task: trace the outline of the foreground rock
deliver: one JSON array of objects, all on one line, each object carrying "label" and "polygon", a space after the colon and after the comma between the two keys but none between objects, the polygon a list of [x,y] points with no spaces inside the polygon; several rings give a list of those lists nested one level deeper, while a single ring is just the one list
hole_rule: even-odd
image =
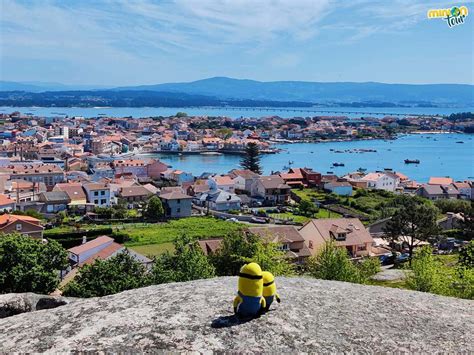
[{"label": "foreground rock", "polygon": [[0,320],[0,353],[22,352],[96,351],[123,352],[171,350],[180,351],[201,351],[288,352],[301,351],[327,353],[355,351],[360,352],[391,352],[396,351],[425,352],[474,352],[474,302],[409,291],[303,278],[277,279],[282,303],[272,306],[272,310],[261,318],[244,323],[235,322],[231,311],[237,278],[216,278],[185,283],[161,285],[129,291],[108,297],[81,300],[53,309],[21,314]]},{"label": "foreground rock", "polygon": [[71,301],[63,297],[55,297],[42,295],[38,295],[33,293],[16,293],[12,294],[0,295],[0,318],[4,318],[23,313],[46,309],[52,309],[69,303]]}]

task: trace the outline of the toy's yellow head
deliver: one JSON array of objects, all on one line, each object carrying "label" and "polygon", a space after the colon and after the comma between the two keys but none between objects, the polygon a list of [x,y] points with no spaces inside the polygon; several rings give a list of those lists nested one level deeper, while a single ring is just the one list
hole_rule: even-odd
[{"label": "toy's yellow head", "polygon": [[262,271],[263,281],[263,296],[266,297],[272,296],[276,294],[276,286],[273,274],[269,272],[265,271],[263,273]]},{"label": "toy's yellow head", "polygon": [[262,296],[263,288],[263,284],[262,271],[260,267],[257,263],[249,263],[242,267],[239,274],[238,287],[239,292],[246,296],[250,296],[257,297]]}]

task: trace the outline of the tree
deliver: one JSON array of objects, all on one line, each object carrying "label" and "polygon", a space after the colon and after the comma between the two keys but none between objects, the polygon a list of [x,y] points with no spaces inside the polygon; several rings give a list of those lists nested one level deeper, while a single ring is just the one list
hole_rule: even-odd
[{"label": "tree", "polygon": [[473,240],[474,238],[474,206],[471,205],[470,208],[463,212],[461,214],[463,218],[461,221],[461,228],[465,239],[469,240]]},{"label": "tree", "polygon": [[147,202],[145,208],[144,206],[143,215],[144,217],[150,220],[156,220],[163,216],[164,214],[164,209],[161,200],[156,196],[152,196]]},{"label": "tree", "polygon": [[209,256],[209,259],[214,266],[218,276],[232,276],[237,275],[244,264],[251,262],[256,262],[265,270],[271,272],[275,275],[291,275],[294,271],[294,267],[290,260],[286,257],[285,253],[278,248],[279,244],[268,242],[263,238],[252,233],[244,232],[237,232],[224,236],[221,247],[214,253]]},{"label": "tree", "polygon": [[167,252],[156,258],[151,277],[153,283],[158,284],[172,282],[180,282],[210,278],[215,276],[215,271],[214,267],[209,261],[200,248],[196,241],[185,235],[182,235],[176,239],[174,243],[175,251],[173,254]]},{"label": "tree", "polygon": [[411,266],[411,273],[408,274],[407,281],[407,285],[412,289],[423,292],[428,292],[442,294],[447,294],[448,290],[446,288],[448,285],[447,280],[444,279],[442,270],[442,266],[440,262],[434,259],[431,246],[426,245],[420,248],[415,252]]},{"label": "tree", "polygon": [[140,262],[136,260],[127,252],[123,252],[106,260],[98,259],[92,264],[86,265],[81,268],[75,278],[65,286],[63,293],[65,296],[80,297],[95,297],[113,294],[127,290],[146,286],[150,284],[150,280],[147,274],[147,270]]},{"label": "tree", "polygon": [[231,137],[232,137],[233,131],[232,129],[228,128],[221,128],[216,131],[216,136],[225,140]]},{"label": "tree", "polygon": [[331,280],[344,281],[358,283],[362,282],[362,277],[359,271],[349,258],[346,248],[337,247],[334,241],[329,241],[319,250],[315,256],[309,258],[307,265],[307,270],[312,276],[320,279]]},{"label": "tree", "polygon": [[219,249],[208,257],[215,268],[217,276],[234,276],[238,274],[242,266],[248,262],[255,254],[257,250],[257,245],[258,237],[251,233],[235,232],[223,237],[222,243]]},{"label": "tree", "polygon": [[305,199],[302,199],[298,207],[299,211],[305,216],[313,217],[312,216],[319,211],[318,210],[318,209],[313,202],[310,201]]},{"label": "tree", "polygon": [[45,242],[20,235],[12,234],[0,238],[0,293],[25,292],[34,292],[44,294],[52,293],[60,283],[58,271],[66,268],[68,263],[67,254],[60,244],[53,240]]},{"label": "tree", "polygon": [[409,252],[410,266],[414,248],[422,241],[425,241],[437,234],[438,230],[437,222],[437,217],[438,211],[436,207],[428,205],[413,197],[407,196],[401,196],[398,200],[398,207],[384,229],[387,239],[394,241],[401,238],[408,247]]},{"label": "tree", "polygon": [[241,165],[243,169],[247,169],[252,171],[258,174],[262,174],[262,171],[260,163],[260,152],[257,144],[253,142],[249,142],[251,143],[248,143],[245,149],[245,155],[241,161],[240,165]]},{"label": "tree", "polygon": [[186,112],[177,112],[175,116],[178,118],[188,117],[186,116],[188,116]]},{"label": "tree", "polygon": [[458,263],[463,267],[474,269],[474,241],[470,241],[469,243],[460,249],[458,259]]}]

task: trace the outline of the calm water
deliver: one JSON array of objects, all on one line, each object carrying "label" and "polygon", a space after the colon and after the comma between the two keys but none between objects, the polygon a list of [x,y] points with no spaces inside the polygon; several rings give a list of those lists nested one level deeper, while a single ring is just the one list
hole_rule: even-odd
[{"label": "calm water", "polygon": [[[193,115],[222,116],[226,116],[235,118],[242,117],[257,117],[277,115],[281,117],[309,116],[324,115],[339,115],[336,113],[298,112],[288,111],[292,108],[280,109],[244,109],[208,108],[204,107],[196,108],[156,108],[152,107],[136,108],[129,107],[117,108],[95,108],[55,107],[51,108],[35,107],[0,107],[0,113],[10,113],[16,111],[42,116],[61,116],[57,114],[64,114],[70,116],[96,117],[100,114],[104,114],[111,117],[126,117],[131,116],[137,118],[155,116],[169,116],[181,111]],[[456,112],[470,112],[474,111],[474,107],[458,107],[456,108],[331,108],[321,108],[313,109],[323,111],[332,110],[340,112],[358,112],[352,114],[348,113],[340,114],[346,116],[355,118],[363,116],[382,117],[385,115],[363,114],[359,113],[386,113],[443,115],[447,115]],[[299,110],[308,110],[308,108],[296,108]]]},{"label": "calm water", "polygon": [[[364,168],[371,170],[378,170],[389,168],[399,171],[420,182],[426,182],[430,176],[450,176],[459,180],[474,176],[474,135],[460,134],[424,134],[403,136],[396,140],[390,141],[379,140],[325,143],[303,143],[278,145],[279,148],[286,149],[283,153],[263,156],[262,161],[264,172],[268,174],[272,171],[280,171],[292,160],[294,167],[310,167],[320,172],[325,173],[331,171],[338,175]],[[203,171],[219,173],[225,173],[239,166],[240,157],[227,155],[215,156],[192,155],[184,156],[158,154],[154,155],[175,168],[191,172],[195,175],[200,175]],[[329,150],[361,149],[377,149],[376,153],[334,153]],[[421,160],[420,165],[404,164],[406,158]],[[344,167],[331,168],[334,162],[344,162]],[[463,144],[455,143],[462,140]]]}]

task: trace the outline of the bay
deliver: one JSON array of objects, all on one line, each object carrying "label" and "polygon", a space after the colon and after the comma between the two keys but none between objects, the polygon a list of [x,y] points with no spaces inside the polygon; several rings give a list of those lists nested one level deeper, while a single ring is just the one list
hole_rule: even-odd
[{"label": "bay", "polygon": [[[402,136],[395,140],[386,141],[382,140],[373,140],[342,142],[281,144],[276,146],[285,150],[280,154],[263,155],[261,161],[265,174],[277,171],[281,171],[292,162],[291,167],[308,167],[322,173],[331,171],[340,176],[364,167],[368,171],[382,170],[388,168],[398,171],[419,182],[427,182],[430,176],[449,176],[457,180],[474,179],[474,134],[452,134],[416,134]],[[174,168],[190,172],[197,176],[204,172],[220,173],[227,173],[230,169],[238,168],[241,157],[233,155],[208,156],[204,155],[191,155],[147,154],[146,157],[157,157]],[[378,152],[356,153],[336,153],[330,150],[374,149]],[[420,164],[405,164],[404,159],[420,159]],[[332,167],[333,162],[344,163],[344,167]],[[465,143],[455,143],[461,141]]]},{"label": "bay", "polygon": [[34,115],[47,117],[62,116],[80,116],[88,118],[104,115],[111,117],[135,117],[133,118],[160,116],[170,116],[180,112],[185,112],[189,115],[208,116],[225,116],[234,118],[245,117],[252,117],[256,118],[264,116],[270,116],[277,115],[284,118],[291,117],[322,116],[339,115],[354,118],[364,116],[379,117],[383,117],[390,114],[406,114],[447,115],[458,112],[474,112],[474,107],[470,106],[466,107],[441,107],[431,108],[411,107],[407,108],[395,107],[387,107],[346,108],[342,107],[324,108],[252,108],[227,108],[223,107],[215,108],[201,107],[197,108],[187,107],[176,108],[164,107],[91,107],[87,108],[79,107],[12,107],[0,106],[0,113],[10,113],[16,111],[23,113],[30,113]]}]

